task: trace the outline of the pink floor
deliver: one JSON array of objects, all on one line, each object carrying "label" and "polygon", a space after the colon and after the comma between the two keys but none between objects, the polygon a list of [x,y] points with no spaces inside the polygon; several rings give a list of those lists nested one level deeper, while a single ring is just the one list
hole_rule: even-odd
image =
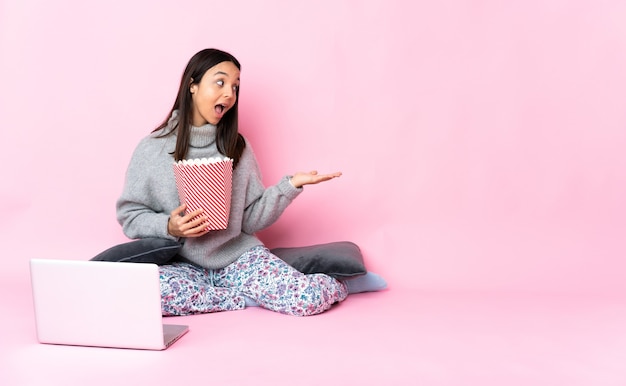
[{"label": "pink floor", "polygon": [[575,296],[453,293],[443,294],[391,288],[383,292],[352,295],[345,302],[322,315],[307,318],[289,317],[256,308],[233,312],[166,319],[170,322],[190,325],[190,332],[164,352],[42,345],[36,342],[29,278],[4,278],[0,283],[2,316],[0,322],[4,337],[0,350],[0,385],[163,385],[167,384],[248,385],[592,385],[626,385],[626,303],[621,299]]}]

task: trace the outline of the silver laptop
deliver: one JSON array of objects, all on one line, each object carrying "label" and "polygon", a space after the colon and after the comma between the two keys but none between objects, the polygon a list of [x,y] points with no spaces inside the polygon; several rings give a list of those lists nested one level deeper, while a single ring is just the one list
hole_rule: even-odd
[{"label": "silver laptop", "polygon": [[154,264],[63,260],[31,259],[30,264],[32,288],[38,340],[42,343],[55,344],[154,350],[166,349],[188,331],[188,326],[163,324],[158,266]]}]

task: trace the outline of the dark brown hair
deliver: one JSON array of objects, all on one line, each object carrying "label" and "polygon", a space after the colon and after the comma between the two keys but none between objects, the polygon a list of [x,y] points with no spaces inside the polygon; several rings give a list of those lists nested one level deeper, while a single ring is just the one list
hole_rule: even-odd
[{"label": "dark brown hair", "polygon": [[[186,67],[182,76],[177,96],[173,106],[166,118],[153,132],[158,131],[166,127],[173,112],[178,109],[178,120],[170,131],[162,134],[162,136],[177,134],[176,146],[173,154],[175,161],[183,160],[188,153],[190,138],[190,129],[192,122],[193,103],[190,88],[192,84],[199,83],[207,70],[222,62],[231,62],[240,70],[241,66],[235,57],[228,53],[215,49],[204,49],[195,54],[190,60]],[[235,104],[231,107],[217,124],[216,135],[216,142],[219,152],[228,157],[233,159],[233,166],[236,166],[245,147],[245,140],[238,130],[238,117],[239,87],[236,91],[237,98]]]}]

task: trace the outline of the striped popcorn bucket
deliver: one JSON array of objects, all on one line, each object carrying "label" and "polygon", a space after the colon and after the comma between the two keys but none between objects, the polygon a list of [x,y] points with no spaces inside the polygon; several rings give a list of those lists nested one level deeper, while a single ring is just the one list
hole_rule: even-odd
[{"label": "striped popcorn bucket", "polygon": [[204,209],[204,214],[208,219],[209,224],[208,229],[213,230],[227,229],[231,203],[232,179],[232,159],[226,158],[208,158],[177,161],[173,166],[180,202],[187,205],[187,213],[201,208]]}]

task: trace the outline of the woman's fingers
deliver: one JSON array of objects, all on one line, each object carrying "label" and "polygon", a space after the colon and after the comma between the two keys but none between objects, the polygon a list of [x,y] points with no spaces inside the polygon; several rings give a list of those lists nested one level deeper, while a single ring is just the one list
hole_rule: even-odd
[{"label": "woman's fingers", "polygon": [[172,235],[178,237],[199,237],[209,232],[207,221],[207,218],[203,214],[204,212],[202,208],[183,215],[186,208],[185,203],[172,211],[168,225],[168,232]]}]

